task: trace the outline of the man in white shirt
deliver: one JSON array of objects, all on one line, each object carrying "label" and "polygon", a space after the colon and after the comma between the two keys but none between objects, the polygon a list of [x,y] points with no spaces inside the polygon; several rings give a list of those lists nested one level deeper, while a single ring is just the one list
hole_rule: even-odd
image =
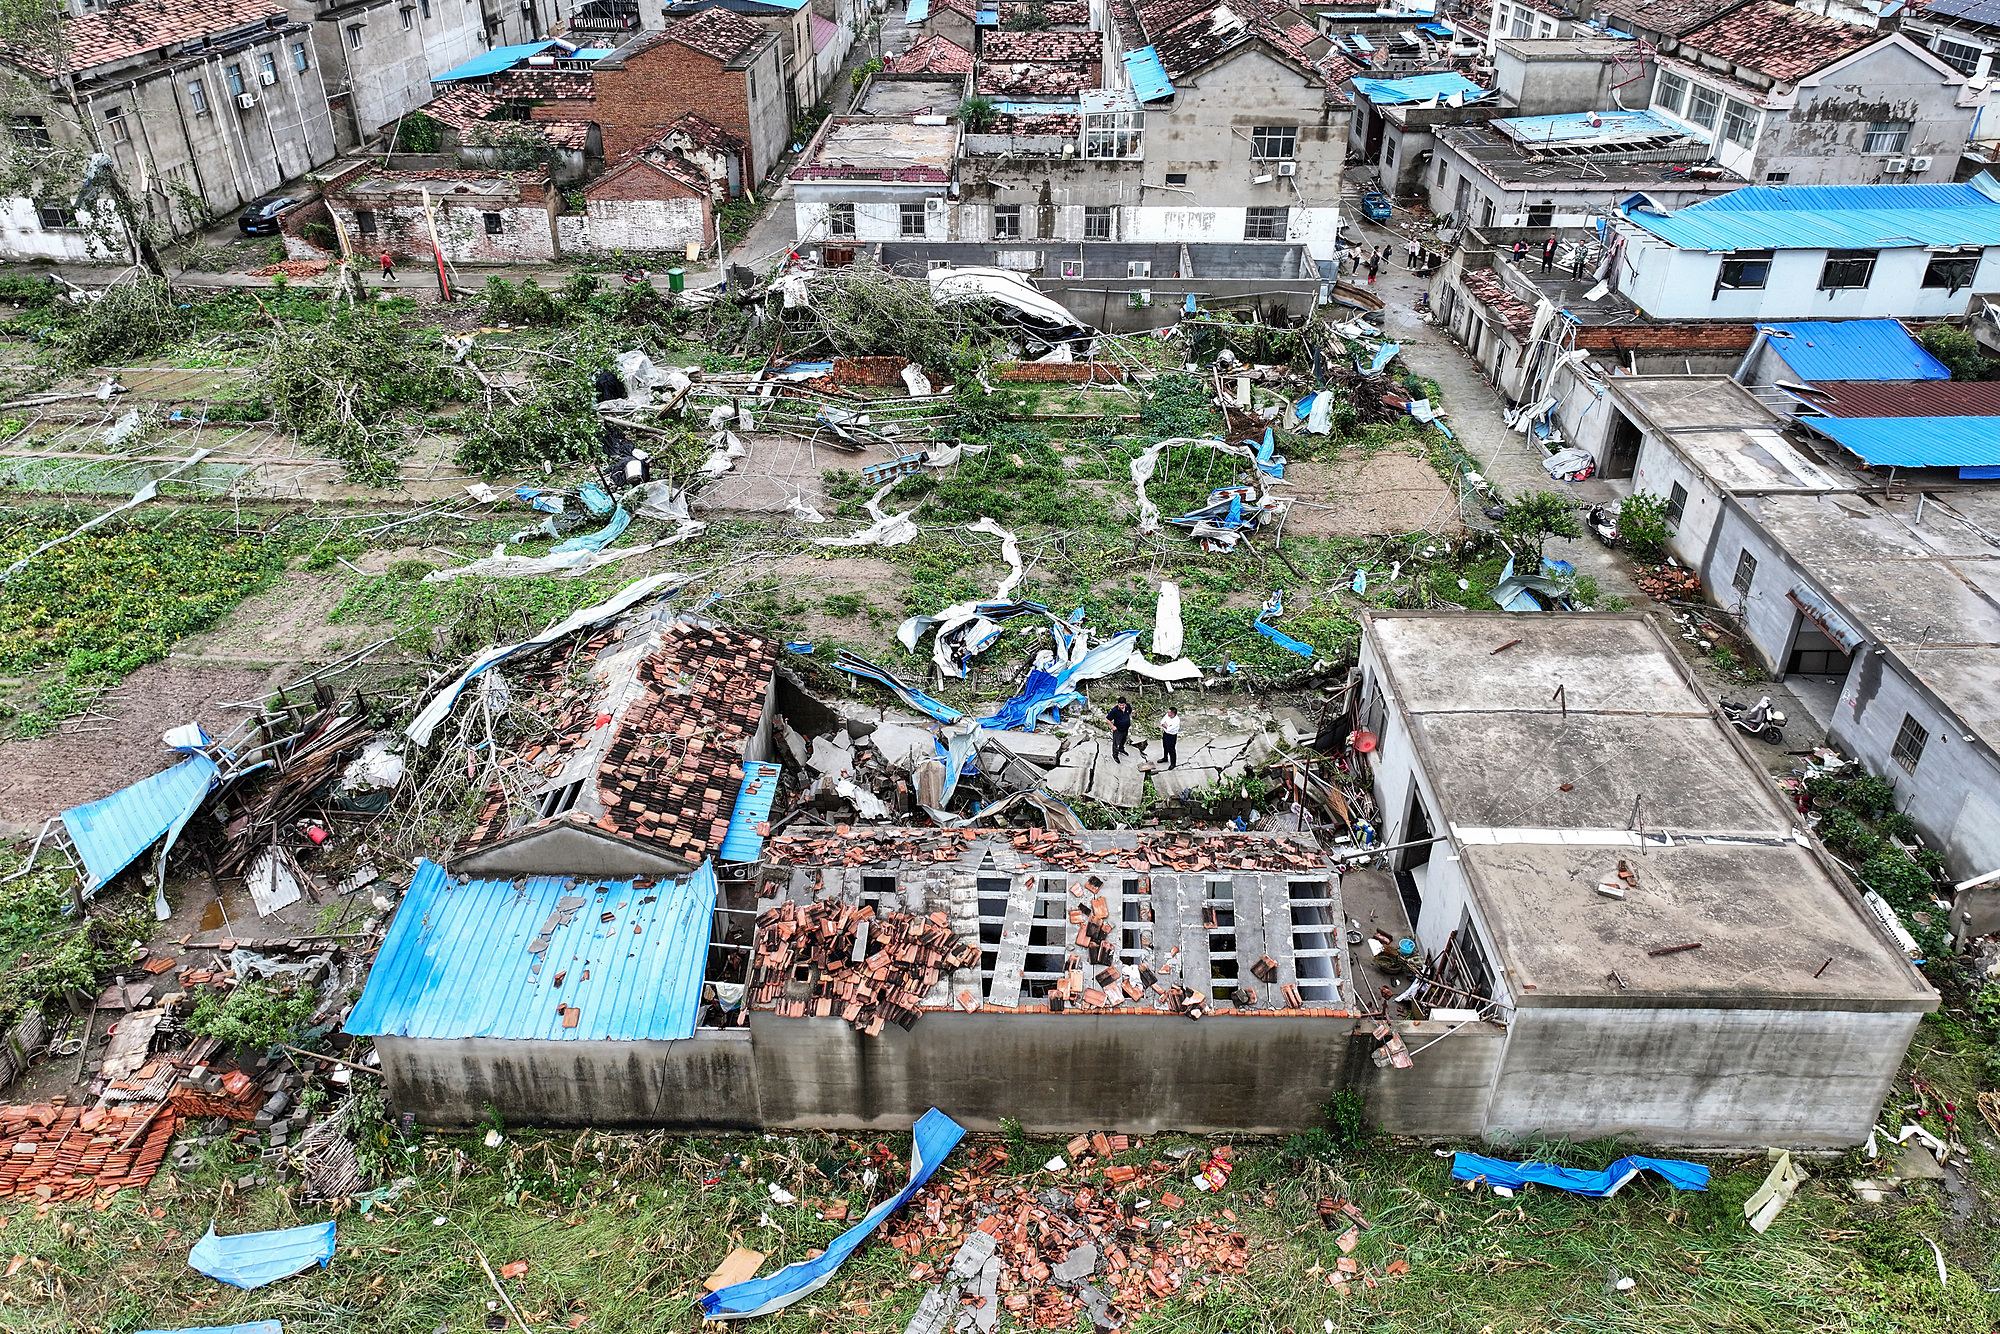
[{"label": "man in white shirt", "polygon": [[1169,769],[1177,768],[1177,743],[1181,725],[1181,721],[1176,710],[1169,706],[1160,724],[1164,756],[1167,760]]}]

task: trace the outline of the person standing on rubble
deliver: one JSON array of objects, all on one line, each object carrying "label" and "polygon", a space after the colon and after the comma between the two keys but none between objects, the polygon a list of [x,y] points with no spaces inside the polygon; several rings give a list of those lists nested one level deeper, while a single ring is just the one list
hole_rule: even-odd
[{"label": "person standing on rubble", "polygon": [[1160,726],[1163,753],[1170,770],[1177,768],[1177,745],[1181,722],[1176,709],[1170,706],[1161,721]]},{"label": "person standing on rubble", "polygon": [[1107,716],[1113,730],[1113,739],[1112,756],[1115,761],[1123,758],[1128,743],[1132,720],[1132,710],[1126,698],[1120,695],[1113,708],[1109,710]]},{"label": "person standing on rubble", "polygon": [[1558,249],[1557,237],[1552,232],[1546,239],[1543,249],[1541,265],[1541,271],[1545,273],[1550,271],[1554,264]]}]

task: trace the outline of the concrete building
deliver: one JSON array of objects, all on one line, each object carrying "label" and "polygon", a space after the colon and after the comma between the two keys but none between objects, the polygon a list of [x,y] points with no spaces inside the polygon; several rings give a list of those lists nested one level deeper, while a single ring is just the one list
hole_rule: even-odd
[{"label": "concrete building", "polygon": [[1491,56],[1502,39],[1564,40],[1577,33],[1578,21],[1573,14],[1551,0],[1491,0],[1486,52]]},{"label": "concrete building", "polygon": [[919,124],[908,118],[834,118],[825,123],[791,175],[796,233],[801,245],[820,245],[834,252],[824,257],[828,264],[852,261],[854,246],[885,240],[949,240],[948,188],[959,139],[958,123]]},{"label": "concrete building", "polygon": [[717,243],[711,191],[722,184],[707,177],[702,167],[675,152],[655,149],[630,158],[583,187],[584,213],[563,213],[556,218],[558,249],[563,256],[659,255],[684,256],[689,245],[707,249]]},{"label": "concrete building", "polygon": [[1919,1020],[1938,1000],[1868,905],[1848,887],[1763,771],[1715,714],[1658,628],[1638,614],[1364,613],[1358,723],[1379,738],[1368,762],[1386,846],[1392,846],[1414,936],[1424,953],[1459,978],[1465,1006],[1493,1015],[1452,1036],[1453,1055],[1377,1081],[1374,1105],[1392,1132],[1591,1137],[1625,1134],[1659,1144],[1851,1146],[1868,1136]]},{"label": "concrete building", "polygon": [[597,114],[607,164],[616,165],[646,146],[691,111],[746,144],[744,188],[756,189],[777,164],[789,140],[791,111],[780,38],[745,16],[712,7],[676,20],[664,30],[643,30],[593,65]]},{"label": "concrete building", "polygon": [[1357,77],[1348,80],[1353,93],[1347,149],[1376,170],[1380,189],[1399,199],[1415,193],[1425,184],[1436,129],[1442,126],[1479,123],[1505,113],[1496,93],[1455,72],[1414,75],[1392,80]]},{"label": "concrete building", "polygon": [[432,80],[493,49],[546,37],[549,24],[559,21],[564,0],[529,0],[517,6],[489,0],[285,0],[294,20],[311,25],[311,47],[325,80],[340,146],[348,150],[392,129],[398,118],[432,100]]},{"label": "concrete building", "polygon": [[[250,0],[225,12],[197,0],[161,0],[157,3],[129,3],[63,20],[77,101],[50,94],[47,73],[10,58],[11,132],[18,152],[77,147],[110,154],[139,206],[178,236],[263,196],[336,156],[335,131],[309,30],[270,0]],[[55,197],[7,200],[0,258],[80,260],[123,254],[127,243],[108,206],[78,210],[67,186]]]},{"label": "concrete building", "polygon": [[440,81],[440,94],[419,109],[443,129],[440,151],[462,165],[498,169],[525,169],[547,165],[557,181],[567,182],[583,178],[592,162],[602,160],[602,146],[597,127],[593,76],[586,61],[572,59],[535,66],[523,61],[498,71]]},{"label": "concrete building", "polygon": [[1974,292],[1993,290],[2000,272],[2000,188],[1984,175],[1970,183],[1944,185],[1751,188],[1676,209],[1638,196],[1608,219],[1615,262],[1609,271],[1612,287],[1653,318],[1757,321],[1842,318],[1938,318],[1965,314]]},{"label": "concrete building", "polygon": [[1897,804],[1958,879],[1979,875],[2000,864],[2000,647],[2000,560],[1984,537],[2000,519],[2000,490],[1941,468],[1904,468],[1905,485],[1888,494],[1824,430],[1832,421],[1799,420],[1817,433],[1807,437],[1727,377],[1647,377],[1614,381],[1608,390],[1612,438],[1606,472],[1630,476],[1635,489],[1667,499],[1676,559],[1699,573],[1715,601],[1733,609],[1769,672],[1803,679],[1794,693],[1823,713],[1829,741],[1896,787]]},{"label": "concrete building", "polygon": [[1564,40],[1497,40],[1492,53],[1493,82],[1510,116],[1531,117],[1573,112],[1597,111],[1608,115],[1627,107],[1638,107],[1643,90],[1651,88],[1653,69],[1651,47],[1628,39],[1580,33]]}]

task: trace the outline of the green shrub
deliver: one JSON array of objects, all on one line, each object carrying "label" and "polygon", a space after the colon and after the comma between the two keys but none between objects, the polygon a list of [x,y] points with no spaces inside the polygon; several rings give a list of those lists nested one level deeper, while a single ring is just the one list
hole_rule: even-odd
[{"label": "green shrub", "polygon": [[1991,380],[2000,369],[2000,363],[1987,358],[1981,353],[1977,340],[1968,332],[1948,325],[1938,324],[1925,329],[1919,337],[1920,344],[1947,367],[1954,381]]},{"label": "green shrub", "polygon": [[1636,493],[1624,500],[1617,511],[1616,524],[1620,541],[1641,560],[1659,560],[1665,557],[1668,543],[1675,530],[1667,518],[1667,501],[1661,497],[1645,493]]},{"label": "green shrub", "polygon": [[1840,795],[1843,802],[1866,818],[1875,819],[1893,810],[1896,802],[1896,792],[1891,784],[1873,775],[1865,775],[1847,784]]},{"label": "green shrub", "polygon": [[443,142],[443,129],[442,124],[421,111],[413,111],[403,118],[397,130],[397,149],[403,152],[421,154],[433,154],[441,149]]},{"label": "green shrub", "polygon": [[[1582,528],[1567,496],[1562,493],[1546,491],[1523,491],[1508,502],[1499,523],[1501,533],[1531,556],[1538,565],[1545,542],[1552,538],[1573,539],[1582,536]],[[1517,573],[1535,573],[1535,566],[1528,569]]]},{"label": "green shrub", "polygon": [[260,1051],[292,1039],[309,1023],[316,1007],[314,994],[307,988],[286,993],[264,981],[247,981],[236,986],[223,997],[212,991],[204,991],[185,1027],[198,1036],[212,1037],[225,1045]]}]

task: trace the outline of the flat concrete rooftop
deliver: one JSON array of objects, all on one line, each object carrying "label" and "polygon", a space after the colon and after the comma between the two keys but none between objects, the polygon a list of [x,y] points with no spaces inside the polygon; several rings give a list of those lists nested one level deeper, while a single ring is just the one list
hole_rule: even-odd
[{"label": "flat concrete rooftop", "polygon": [[1782,434],[1788,424],[1727,375],[1622,377],[1609,382],[1613,404],[1666,440],[1694,466],[1727,491],[1826,491],[1854,489],[1853,481],[1807,457]]},{"label": "flat concrete rooftop", "polygon": [[872,80],[862,104],[854,109],[857,114],[869,116],[894,116],[924,114],[951,115],[963,99],[966,80],[964,75],[938,75],[918,78],[908,77],[886,78],[879,76]]}]

